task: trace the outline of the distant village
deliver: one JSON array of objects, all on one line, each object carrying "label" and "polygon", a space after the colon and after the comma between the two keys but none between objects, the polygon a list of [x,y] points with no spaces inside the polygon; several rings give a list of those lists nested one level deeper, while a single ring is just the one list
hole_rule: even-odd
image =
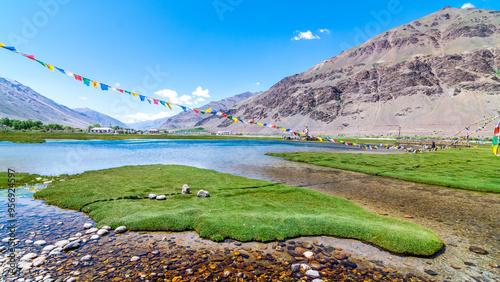
[{"label": "distant village", "polygon": [[232,131],[224,131],[210,132],[206,131],[202,128],[169,130],[152,128],[148,130],[137,130],[129,128],[124,128],[117,126],[104,127],[99,124],[90,125],[85,129],[76,128],[59,124],[44,124],[40,121],[32,121],[31,119],[25,120],[10,119],[6,117],[0,119],[0,130],[4,132],[9,132],[13,131],[18,132],[54,132],[77,133],[106,134],[148,134],[155,135],[178,134],[192,134],[194,133],[204,135],[233,135]]}]

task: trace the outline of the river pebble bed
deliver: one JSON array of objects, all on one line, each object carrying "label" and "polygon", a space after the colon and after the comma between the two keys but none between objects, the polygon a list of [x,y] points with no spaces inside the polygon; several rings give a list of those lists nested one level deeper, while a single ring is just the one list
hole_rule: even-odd
[{"label": "river pebble bed", "polygon": [[[8,218],[3,216],[6,212],[5,208],[1,208],[2,220],[0,227],[2,253],[0,257],[0,271],[2,281],[184,281],[380,281],[428,281],[433,279],[402,272],[394,268],[387,268],[382,262],[376,261],[353,259],[349,252],[340,247],[340,239],[324,237],[310,238],[299,238],[270,243],[240,242],[229,240],[219,243],[203,239],[193,232],[126,232],[118,235],[113,229],[106,232],[95,227],[95,222],[82,213],[45,205],[42,201],[33,199],[30,193],[26,192],[16,198],[17,210],[15,237],[17,244],[15,248],[16,273],[12,275],[8,246],[8,242],[10,238]],[[0,203],[2,207],[7,205],[6,196],[1,196]]]}]

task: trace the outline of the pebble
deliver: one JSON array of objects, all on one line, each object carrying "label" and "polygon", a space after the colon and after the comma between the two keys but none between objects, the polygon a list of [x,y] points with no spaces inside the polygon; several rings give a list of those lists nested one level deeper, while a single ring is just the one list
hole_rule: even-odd
[{"label": "pebble", "polygon": [[78,240],[76,241],[74,241],[64,246],[63,249],[65,251],[76,249],[80,247],[81,242]]},{"label": "pebble", "polygon": [[319,277],[320,276],[318,271],[314,270],[307,270],[305,274],[308,276],[315,278]]},{"label": "pebble", "polygon": [[57,241],[54,245],[56,246],[54,247],[60,247],[62,248],[71,242],[68,240],[59,240],[61,241]]},{"label": "pebble", "polygon": [[158,195],[156,198],[156,200],[165,200],[166,198],[166,196],[164,195]]},{"label": "pebble", "polygon": [[95,228],[91,228],[87,230],[86,233],[87,234],[95,233],[95,232],[99,230],[100,229]]},{"label": "pebble", "polygon": [[51,251],[50,250],[49,256],[51,257],[55,257],[63,254],[63,248],[59,248],[61,247],[57,248],[56,248]]},{"label": "pebble", "polygon": [[302,245],[302,247],[307,249],[311,249],[313,248],[313,244],[312,244],[308,242],[304,242],[300,245]]},{"label": "pebble", "polygon": [[119,227],[114,230],[114,232],[120,234],[118,233],[123,233],[127,231],[127,228],[125,226],[121,226]]},{"label": "pebble", "polygon": [[85,223],[83,226],[84,229],[88,229],[92,227],[93,226],[92,223]]},{"label": "pebble", "polygon": [[48,245],[46,246],[42,249],[42,252],[49,252],[58,247],[54,245]]},{"label": "pebble", "polygon": [[203,190],[199,190],[197,194],[197,197],[210,197],[210,195],[208,191]]},{"label": "pebble", "polygon": [[102,236],[106,235],[108,232],[108,230],[103,228],[104,229],[101,229],[97,231],[97,235]]},{"label": "pebble", "polygon": [[44,257],[40,257],[36,259],[33,262],[33,267],[37,267],[43,264],[44,264],[46,258]]},{"label": "pebble", "polygon": [[25,242],[26,244],[30,244],[34,242],[31,240],[26,240]]},{"label": "pebble", "polygon": [[476,246],[470,246],[469,249],[472,252],[479,254],[484,255],[488,254],[488,250],[487,252],[486,250]]},{"label": "pebble", "polygon": [[133,256],[130,260],[132,262],[133,262],[137,261],[141,258],[137,256]]},{"label": "pebble", "polygon": [[29,253],[25,255],[19,260],[24,261],[30,261],[38,256],[36,253]]},{"label": "pebble", "polygon": [[312,282],[324,282],[324,280],[320,279],[313,279]]},{"label": "pebble", "polygon": [[63,225],[63,222],[59,222],[55,225]]},{"label": "pebble", "polygon": [[110,229],[111,231],[111,227],[109,226],[104,226],[100,229],[104,229],[109,231]]},{"label": "pebble", "polygon": [[42,246],[46,244],[47,242],[44,240],[38,240],[34,242],[33,245],[36,246]]},{"label": "pebble", "polygon": [[88,261],[93,257],[90,255],[86,255],[84,256],[79,260],[82,261]]},{"label": "pebble", "polygon": [[432,276],[434,276],[438,275],[438,273],[434,271],[429,269],[425,269],[424,272]]},{"label": "pebble", "polygon": [[157,195],[155,194],[149,194],[148,197],[150,199],[156,199]]},{"label": "pebble", "polygon": [[184,194],[188,194],[192,193],[190,191],[190,187],[186,184],[184,184],[181,189],[182,189],[181,193]]},{"label": "pebble", "polygon": [[92,235],[90,238],[91,240],[95,240],[100,238],[100,236],[96,234]]},{"label": "pebble", "polygon": [[303,255],[307,258],[308,258],[308,259],[313,257],[314,255],[314,253],[310,251],[305,251]]}]

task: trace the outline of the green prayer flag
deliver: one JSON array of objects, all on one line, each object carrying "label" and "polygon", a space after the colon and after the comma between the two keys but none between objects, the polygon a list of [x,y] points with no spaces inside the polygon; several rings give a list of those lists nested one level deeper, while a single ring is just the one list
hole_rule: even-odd
[{"label": "green prayer flag", "polygon": [[90,86],[90,80],[86,78],[82,77],[83,83],[88,86]]}]

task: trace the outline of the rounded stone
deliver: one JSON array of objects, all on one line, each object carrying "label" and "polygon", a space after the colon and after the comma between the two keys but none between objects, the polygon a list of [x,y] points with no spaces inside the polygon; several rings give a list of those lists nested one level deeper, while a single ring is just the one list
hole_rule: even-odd
[{"label": "rounded stone", "polygon": [[29,261],[37,257],[38,255],[35,253],[29,253],[25,255],[19,260],[24,261]]},{"label": "rounded stone", "polygon": [[306,275],[310,277],[316,278],[320,276],[318,271],[314,270],[307,270],[305,274]]},{"label": "rounded stone", "polygon": [[127,228],[125,226],[121,226],[117,228],[113,231],[116,233],[123,233],[127,231]]},{"label": "rounded stone", "polygon": [[60,247],[62,248],[66,245],[70,243],[70,241],[68,240],[61,240],[59,241],[54,244],[56,247]]},{"label": "rounded stone", "polygon": [[46,244],[47,242],[44,240],[38,240],[34,242],[33,245],[38,246],[42,246]]},{"label": "rounded stone", "polygon": [[106,235],[109,231],[106,229],[102,229],[98,230],[96,234],[100,236],[102,236]]},{"label": "rounded stone", "polygon": [[82,261],[87,261],[91,260],[92,256],[90,255],[86,255],[84,256],[79,260]]},{"label": "rounded stone", "polygon": [[86,233],[87,234],[95,233],[95,232],[99,230],[100,229],[95,228],[91,228],[87,230]]},{"label": "rounded stone", "polygon": [[156,198],[156,200],[165,200],[166,198],[166,196],[164,195],[158,195]]},{"label": "rounded stone", "polygon": [[92,223],[85,223],[83,226],[84,229],[89,229],[93,226]]},{"label": "rounded stone", "polygon": [[132,262],[133,262],[137,261],[141,258],[137,256],[133,256],[130,260]]},{"label": "rounded stone", "polygon": [[55,245],[48,245],[46,246],[42,249],[42,252],[50,252],[54,249],[58,247]]},{"label": "rounded stone", "polygon": [[157,195],[155,194],[149,194],[148,197],[150,199],[156,199]]}]

